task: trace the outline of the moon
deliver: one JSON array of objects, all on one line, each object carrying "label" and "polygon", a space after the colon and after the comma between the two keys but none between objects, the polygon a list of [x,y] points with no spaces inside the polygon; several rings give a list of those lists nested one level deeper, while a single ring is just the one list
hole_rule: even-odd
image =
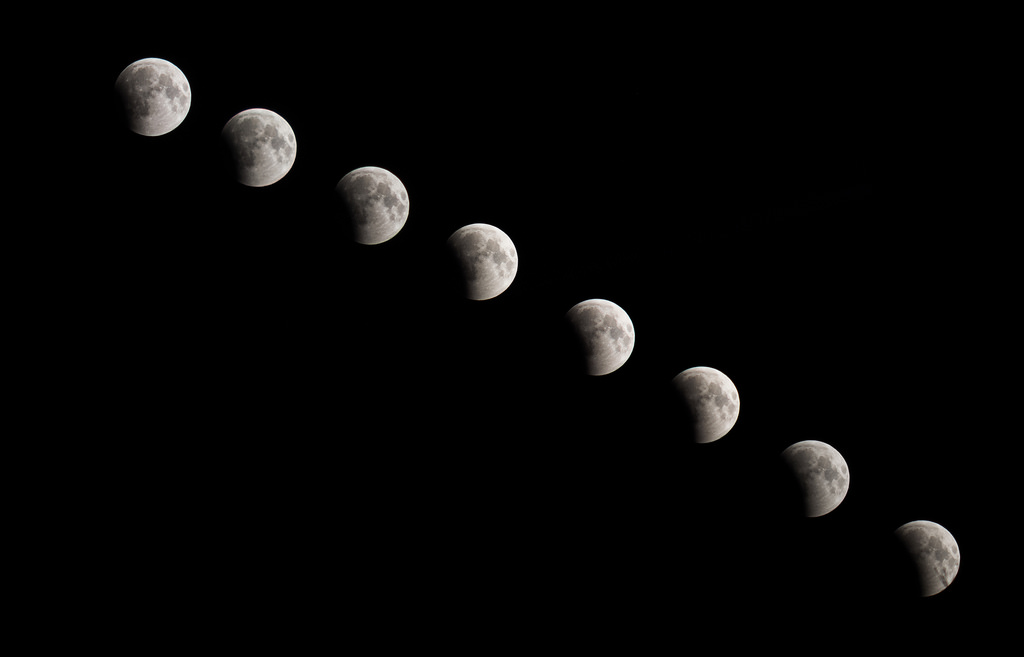
[{"label": "moon", "polygon": [[673,384],[678,394],[684,402],[689,418],[685,428],[688,434],[698,443],[708,443],[716,441],[726,435],[734,426],[738,418],[740,401],[737,389],[731,380],[719,370],[709,367],[693,367],[679,373],[673,380]]},{"label": "moon", "polygon": [[391,172],[379,167],[365,166],[349,172],[337,183],[336,190],[346,208],[353,236],[356,242],[368,245],[380,244],[391,239],[405,226],[409,213],[409,199],[407,191],[400,179]]},{"label": "moon", "polygon": [[243,184],[252,187],[263,187],[278,182],[289,172],[295,161],[297,145],[295,135],[288,123],[279,114],[267,109],[255,108],[245,110],[233,116],[223,127],[222,136],[234,166],[237,180]]},{"label": "moon", "polygon": [[781,459],[794,476],[802,496],[804,514],[808,517],[820,517],[836,509],[844,499],[849,489],[850,477],[849,467],[839,451],[827,444],[816,440],[805,440],[791,445],[782,452]]},{"label": "moon", "polygon": [[957,575],[960,562],[960,555],[958,545],[950,532],[939,524],[924,520],[919,520],[906,523],[895,530],[895,535],[915,565],[920,588],[919,592],[922,597],[932,596],[946,589]]},{"label": "moon", "polygon": [[634,327],[629,317],[621,307],[611,301],[600,299],[590,299],[576,304],[567,312],[566,317],[581,350],[585,369],[589,375],[596,376],[606,375],[619,369],[629,359],[634,347]]},{"label": "moon", "polygon": [[518,254],[512,241],[503,231],[489,224],[475,223],[460,228],[449,237],[447,244],[457,263],[461,272],[465,286],[465,294],[470,300],[485,300],[493,298],[504,292],[512,283],[518,270]]},{"label": "moon", "polygon": [[169,61],[157,58],[146,58],[134,62],[126,67],[116,79],[115,88],[122,102],[129,129],[138,134],[146,136],[159,136],[169,133],[181,124],[190,109],[191,93],[189,83],[180,69]]}]

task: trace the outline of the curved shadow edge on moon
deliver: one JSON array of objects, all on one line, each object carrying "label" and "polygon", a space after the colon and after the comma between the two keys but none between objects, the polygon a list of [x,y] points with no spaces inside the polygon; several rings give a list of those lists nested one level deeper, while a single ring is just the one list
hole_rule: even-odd
[{"label": "curved shadow edge on moon", "polygon": [[699,443],[709,443],[721,439],[734,427],[738,419],[740,407],[740,398],[735,384],[723,373],[711,367],[697,366],[683,371],[673,378],[672,383],[678,397],[682,402],[681,408],[684,418],[680,425],[685,437]]},{"label": "curved shadow edge on moon", "polygon": [[449,252],[455,261],[461,277],[464,295],[471,300],[484,300],[493,299],[507,290],[513,282],[518,271],[518,253],[511,239],[503,231],[489,224],[477,223],[465,226],[454,232],[447,241]]}]

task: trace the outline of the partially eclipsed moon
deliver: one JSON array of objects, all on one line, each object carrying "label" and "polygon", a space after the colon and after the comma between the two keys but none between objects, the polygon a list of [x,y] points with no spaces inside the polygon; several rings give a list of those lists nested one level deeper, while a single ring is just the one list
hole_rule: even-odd
[{"label": "partially eclipsed moon", "polygon": [[468,298],[476,300],[484,300],[494,298],[506,290],[512,283],[518,270],[518,255],[514,245],[508,235],[492,225],[477,223],[462,227],[450,236],[447,243],[459,266],[465,286],[465,293]]},{"label": "partially eclipsed moon", "polygon": [[707,443],[716,441],[726,435],[734,426],[738,418],[740,400],[736,387],[728,377],[717,369],[706,367],[692,367],[678,374],[673,380],[673,385],[684,402],[690,421],[685,429],[697,443]]},{"label": "partially eclipsed moon", "polygon": [[170,132],[183,122],[190,108],[191,92],[189,84],[183,73],[173,63],[157,58],[145,58],[132,63],[121,72],[115,83],[115,88],[122,101],[129,129],[138,134],[148,136],[159,136]]},{"label": "partially eclipsed moon", "polygon": [[627,361],[634,347],[634,326],[624,310],[613,302],[601,299],[591,299],[577,304],[567,312],[566,317],[579,343],[587,373],[594,376],[606,375],[618,369]]},{"label": "partially eclipsed moon", "polygon": [[950,532],[940,525],[931,521],[919,520],[906,523],[895,530],[896,536],[916,567],[920,596],[925,597],[932,596],[946,589],[957,575],[960,561],[960,555],[958,545]]},{"label": "partially eclipsed moon", "polygon": [[344,203],[350,220],[353,237],[357,243],[369,245],[380,244],[393,238],[404,226],[409,215],[409,198],[406,188],[398,177],[383,168],[366,166],[354,170],[345,175],[336,186],[336,191]]},{"label": "partially eclipsed moon", "polygon": [[246,186],[257,187],[268,186],[282,179],[290,170],[294,163],[296,155],[296,141],[294,133],[288,123],[279,115],[271,110],[256,108],[242,111],[229,119],[221,133],[234,165],[237,180]]},{"label": "partially eclipsed moon", "polygon": [[844,499],[849,489],[850,473],[846,461],[834,447],[819,441],[807,440],[790,445],[781,455],[784,462],[794,476],[801,492],[804,512],[807,517],[820,517],[834,510]]}]

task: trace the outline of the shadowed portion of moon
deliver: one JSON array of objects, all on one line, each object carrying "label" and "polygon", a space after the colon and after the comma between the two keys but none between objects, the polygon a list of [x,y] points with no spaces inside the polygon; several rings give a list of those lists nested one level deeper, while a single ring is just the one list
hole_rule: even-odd
[{"label": "shadowed portion of moon", "polygon": [[178,67],[168,61],[157,58],[145,58],[132,63],[121,72],[115,83],[115,88],[122,102],[128,127],[135,133],[146,136],[159,136],[169,133],[181,124],[189,111],[191,102],[191,91],[187,79]]},{"label": "shadowed portion of moon", "polygon": [[452,256],[455,260],[462,278],[465,297],[475,300],[486,300],[498,296],[512,284],[518,270],[518,254],[512,241],[503,231],[489,224],[478,223],[465,226],[454,232],[446,242]]},{"label": "shadowed portion of moon", "polygon": [[906,523],[895,530],[895,534],[903,549],[909,557],[916,571],[919,596],[926,597],[934,595],[946,589],[952,582],[958,573],[960,561],[959,547],[951,533],[939,524],[929,521],[919,520]]},{"label": "shadowed portion of moon", "polygon": [[353,239],[359,243],[369,245],[380,244],[393,238],[404,227],[409,215],[409,198],[406,188],[399,178],[389,171],[379,167],[367,166],[350,171],[337,183],[336,192],[342,201]]},{"label": "shadowed portion of moon", "polygon": [[796,483],[799,493],[803,514],[808,517],[820,517],[836,509],[845,498],[849,488],[850,480],[849,468],[844,458],[834,447],[820,441],[806,440],[791,445],[782,452],[781,458]]},{"label": "shadowed portion of moon", "polygon": [[271,110],[256,108],[239,112],[226,123],[222,131],[222,137],[238,181],[247,186],[256,187],[268,186],[279,181],[289,172],[295,161],[297,147],[295,135],[288,123],[279,115]]},{"label": "shadowed portion of moon", "polygon": [[698,443],[707,443],[715,441],[726,435],[734,426],[738,418],[740,403],[738,392],[732,381],[720,371],[709,367],[694,367],[683,371],[674,378],[672,383],[679,397],[683,402],[682,409],[683,420],[680,424],[683,434]]},{"label": "shadowed portion of moon", "polygon": [[628,359],[634,349],[634,326],[624,310],[613,302],[601,299],[590,299],[577,304],[568,311],[566,316],[578,342],[582,357],[582,364],[588,374],[595,376],[606,375],[619,369]]}]

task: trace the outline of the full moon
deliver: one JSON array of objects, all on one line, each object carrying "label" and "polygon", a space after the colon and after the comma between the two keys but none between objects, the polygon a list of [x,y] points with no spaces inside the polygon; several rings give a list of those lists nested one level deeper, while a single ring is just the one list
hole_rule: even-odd
[{"label": "full moon", "polygon": [[731,430],[737,421],[740,405],[739,395],[735,385],[726,375],[716,369],[708,367],[692,367],[678,374],[673,380],[674,387],[684,402],[690,420],[685,428],[694,440],[699,443],[710,443],[722,438]]},{"label": "full moon", "polygon": [[805,440],[789,446],[781,455],[783,461],[795,478],[802,495],[804,514],[808,517],[820,517],[836,509],[844,499],[849,489],[850,475],[848,465],[838,450],[827,444],[816,440]]},{"label": "full moon", "polygon": [[406,189],[398,177],[383,168],[368,166],[349,171],[337,184],[336,191],[341,198],[347,211],[353,236],[356,242],[368,245],[380,244],[391,239],[405,226],[409,213],[409,197]]},{"label": "full moon", "polygon": [[115,88],[123,104],[129,129],[138,134],[146,136],[159,136],[170,132],[183,122],[190,108],[191,94],[189,83],[180,69],[170,62],[157,58],[145,58],[132,63],[121,72],[115,83]]},{"label": "full moon", "polygon": [[907,552],[917,569],[917,577],[922,597],[932,596],[946,589],[956,576],[959,568],[960,556],[958,545],[950,532],[940,525],[931,521],[919,520],[906,523],[895,530],[896,537]]},{"label": "full moon", "polygon": [[279,115],[271,110],[256,108],[239,112],[226,123],[222,131],[223,139],[235,168],[235,173],[239,182],[250,187],[264,187],[281,180],[293,166],[296,155],[296,141],[294,133],[288,123]]},{"label": "full moon", "polygon": [[595,376],[606,375],[619,369],[629,358],[634,347],[634,326],[624,310],[613,302],[601,299],[591,299],[576,304],[567,312],[566,317],[581,349],[585,368],[588,374]]},{"label": "full moon", "polygon": [[465,285],[465,293],[468,298],[475,300],[485,300],[493,298],[505,291],[512,283],[518,269],[518,254],[510,238],[501,230],[491,225],[480,223],[475,223],[460,228],[449,237],[447,243],[460,269]]}]

